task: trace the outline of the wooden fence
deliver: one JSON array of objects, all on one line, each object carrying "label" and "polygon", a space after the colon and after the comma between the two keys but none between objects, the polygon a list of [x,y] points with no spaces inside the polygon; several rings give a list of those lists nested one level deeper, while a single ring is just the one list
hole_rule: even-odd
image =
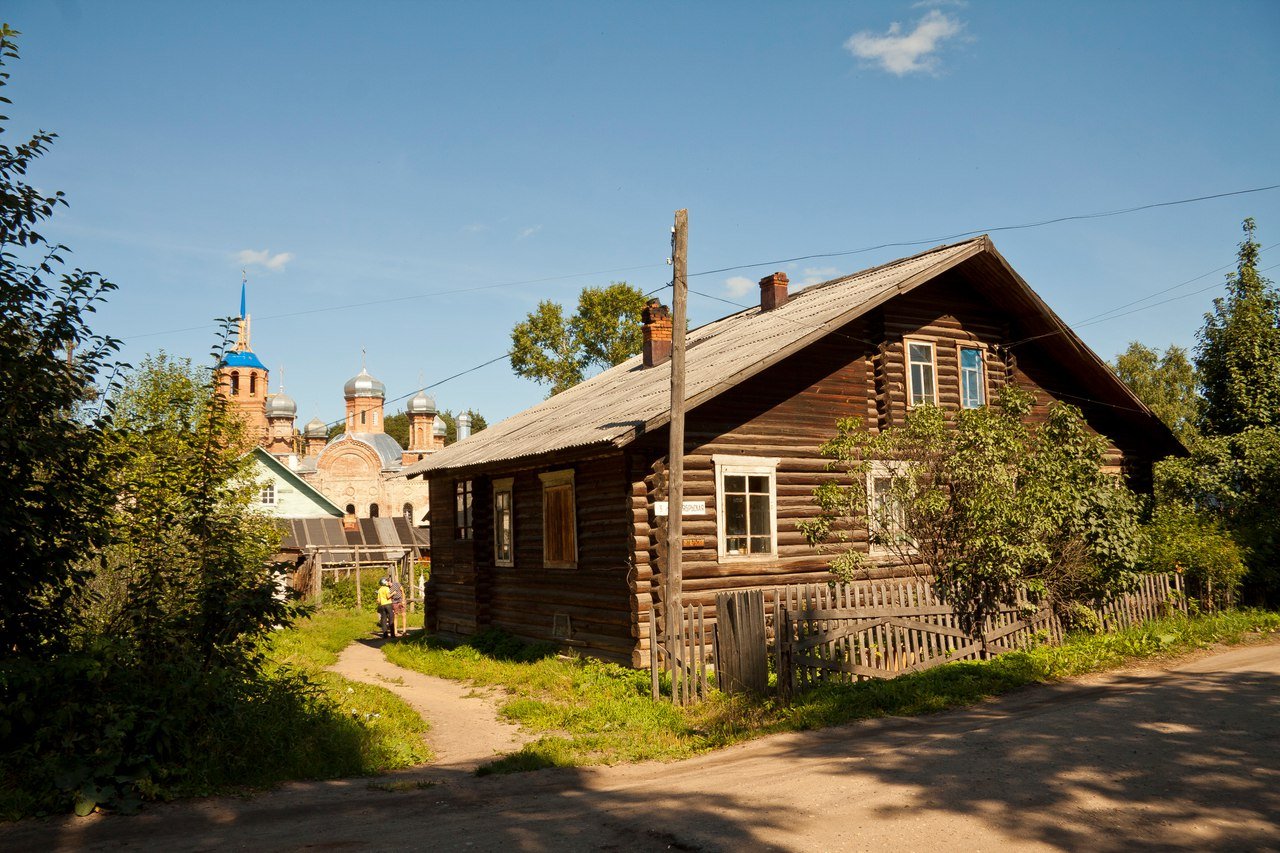
[{"label": "wooden fence", "polygon": [[650,660],[651,692],[654,700],[660,698],[660,677],[663,672],[670,672],[672,702],[683,705],[691,704],[709,695],[710,689],[708,670],[714,668],[714,626],[708,623],[703,604],[684,606],[675,627],[675,637],[670,647],[656,638],[652,641]]},{"label": "wooden fence", "polygon": [[[987,657],[1041,641],[1055,643],[1063,640],[1063,625],[1048,607],[1036,605],[1020,590],[1013,606],[1004,607],[987,619],[980,634],[974,637],[959,629],[954,610],[938,598],[928,578],[908,578],[838,584],[815,584],[780,588],[774,592],[774,625],[779,695],[786,701],[795,691],[822,682],[895,677],[953,661]],[[1180,577],[1166,575],[1143,575],[1136,590],[1100,606],[1096,611],[1106,630],[1114,630],[1184,608]]]}]

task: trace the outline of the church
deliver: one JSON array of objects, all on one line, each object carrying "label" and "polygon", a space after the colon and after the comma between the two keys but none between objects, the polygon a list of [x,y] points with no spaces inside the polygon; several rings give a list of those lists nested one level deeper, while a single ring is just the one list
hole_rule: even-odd
[{"label": "church", "polygon": [[219,393],[240,413],[250,439],[280,463],[270,488],[263,487],[263,508],[276,514],[280,493],[290,486],[280,480],[281,467],[306,485],[299,490],[313,489],[342,511],[347,519],[401,516],[415,526],[428,525],[428,483],[423,479],[410,480],[401,475],[402,469],[445,447],[446,425],[438,415],[434,399],[421,390],[408,401],[409,447],[404,449],[384,428],[385,385],[363,368],[343,386],[346,413],[343,432],[329,439],[327,423],[315,417],[299,432],[295,427],[297,404],[283,392],[268,393],[269,370],[250,347],[250,316],[246,313],[245,287],[242,283],[240,318],[236,343],[219,363]]}]

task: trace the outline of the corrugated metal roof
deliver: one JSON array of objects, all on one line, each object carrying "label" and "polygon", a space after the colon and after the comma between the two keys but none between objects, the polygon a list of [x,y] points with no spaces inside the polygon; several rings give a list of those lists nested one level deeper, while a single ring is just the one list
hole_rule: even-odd
[{"label": "corrugated metal roof", "polygon": [[[936,249],[813,286],[791,295],[785,304],[765,313],[756,306],[689,331],[686,342],[686,396],[691,406],[701,403],[830,332],[898,292],[928,280],[991,245],[985,236]],[[623,445],[644,430],[662,426],[669,414],[670,369],[645,369],[638,355],[600,374],[405,468],[402,475],[413,475],[535,455],[574,447]]]}]

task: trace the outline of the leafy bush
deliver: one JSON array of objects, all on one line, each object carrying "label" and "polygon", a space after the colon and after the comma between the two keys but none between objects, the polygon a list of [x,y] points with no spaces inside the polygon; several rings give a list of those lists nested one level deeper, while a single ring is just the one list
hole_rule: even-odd
[{"label": "leafy bush", "polygon": [[1175,504],[1159,508],[1144,529],[1145,539],[1142,558],[1147,570],[1154,572],[1180,572],[1186,580],[1188,594],[1195,597],[1208,609],[1221,609],[1232,605],[1247,571],[1240,548],[1218,520],[1203,516],[1185,507]]},{"label": "leafy bush", "polygon": [[[354,572],[348,577],[342,577],[325,585],[323,592],[323,604],[324,608],[357,609],[356,578]],[[376,610],[377,591],[380,579],[386,573],[375,568],[362,569],[360,580],[360,607],[365,610]]]}]

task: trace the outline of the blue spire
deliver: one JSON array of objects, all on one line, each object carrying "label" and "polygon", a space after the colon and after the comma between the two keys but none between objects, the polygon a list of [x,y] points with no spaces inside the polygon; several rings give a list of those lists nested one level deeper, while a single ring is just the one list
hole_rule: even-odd
[{"label": "blue spire", "polygon": [[242,285],[239,316],[242,320],[246,315],[246,287],[247,281],[242,272]]}]

